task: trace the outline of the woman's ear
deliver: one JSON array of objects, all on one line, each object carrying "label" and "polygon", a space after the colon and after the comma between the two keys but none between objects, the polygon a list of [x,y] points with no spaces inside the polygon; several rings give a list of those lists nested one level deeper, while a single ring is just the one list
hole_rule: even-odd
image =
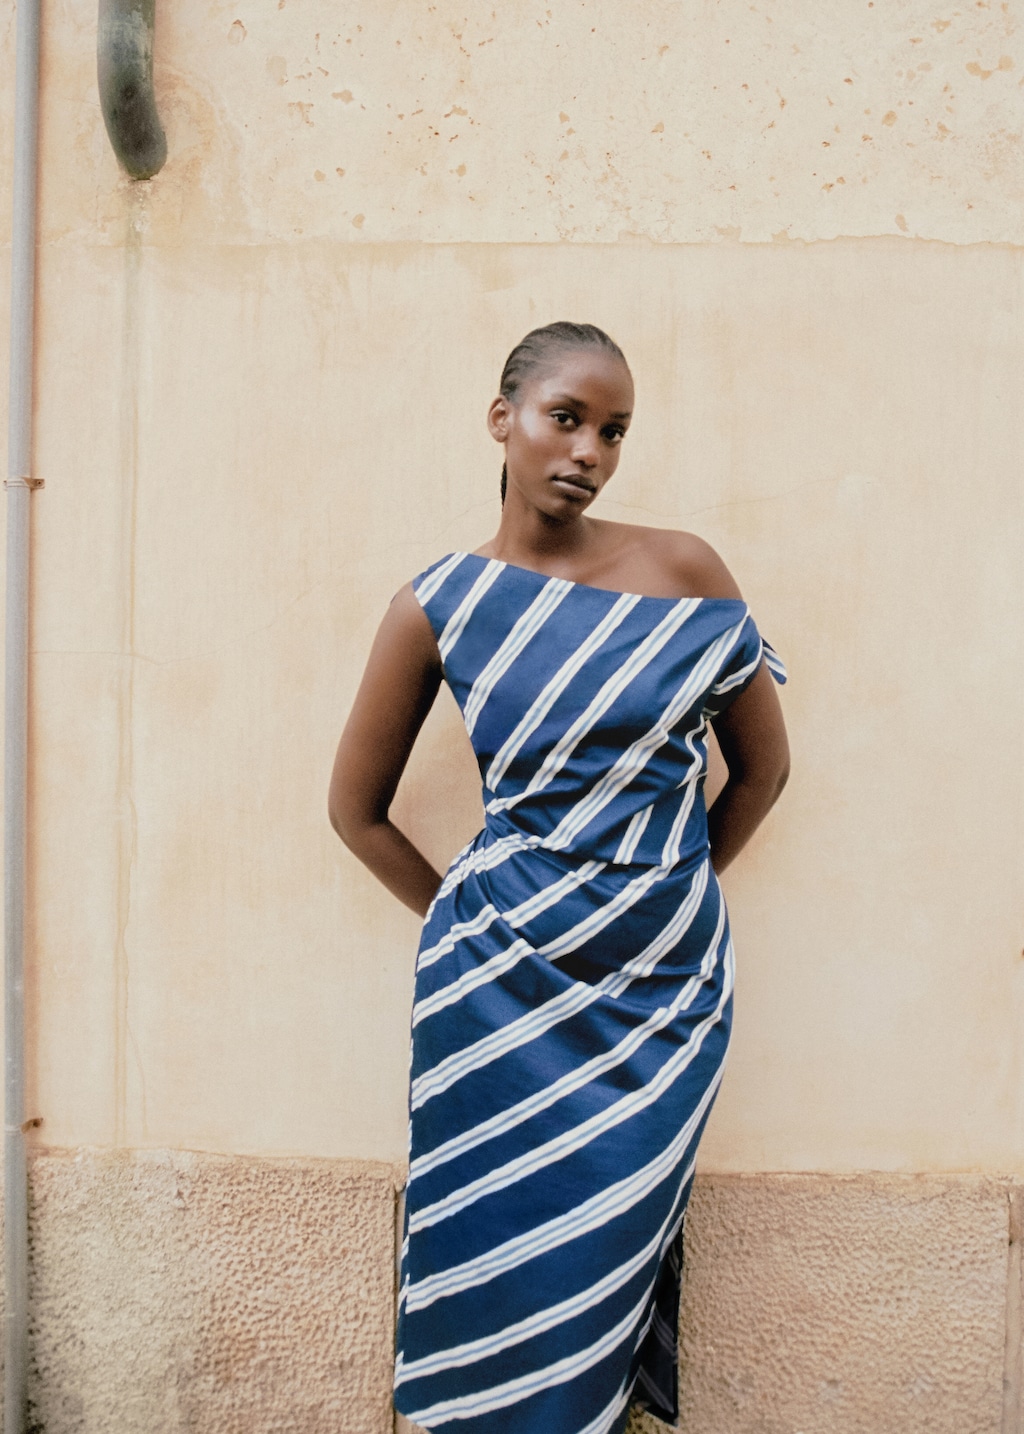
[{"label": "woman's ear", "polygon": [[492,437],[499,443],[504,443],[508,436],[510,416],[510,403],[504,396],[500,396],[491,403],[487,416],[487,426]]}]

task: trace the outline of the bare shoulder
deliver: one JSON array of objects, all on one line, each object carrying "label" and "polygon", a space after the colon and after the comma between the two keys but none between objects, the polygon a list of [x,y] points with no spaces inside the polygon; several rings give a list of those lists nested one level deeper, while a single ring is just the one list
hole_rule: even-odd
[{"label": "bare shoulder", "polygon": [[429,621],[416,595],[413,582],[411,580],[396,592],[389,605],[389,614],[394,615],[397,621],[412,621],[417,623],[424,622],[429,626]]},{"label": "bare shoulder", "polygon": [[638,530],[645,549],[661,571],[684,594],[701,597],[741,599],[740,589],[726,564],[714,548],[702,538],[690,532],[663,529],[643,528]]},{"label": "bare shoulder", "polygon": [[430,621],[416,597],[412,582],[403,586],[392,599],[381,623],[378,638],[388,646],[405,648],[431,663],[440,661],[436,639]]}]

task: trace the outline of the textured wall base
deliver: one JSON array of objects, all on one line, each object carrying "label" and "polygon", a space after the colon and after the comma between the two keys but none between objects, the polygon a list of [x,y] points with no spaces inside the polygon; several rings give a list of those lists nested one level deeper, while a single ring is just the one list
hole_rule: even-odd
[{"label": "textured wall base", "polygon": [[390,1404],[394,1271],[395,1174],[388,1165],[226,1158],[176,1152],[121,1154],[91,1153],[41,1156],[32,1165],[32,1334],[35,1366],[31,1394],[37,1429],[49,1434],[386,1434],[391,1429]]},{"label": "textured wall base", "polygon": [[[32,1397],[35,1434],[390,1434],[396,1170],[372,1163],[227,1158],[176,1152],[88,1152],[38,1155],[32,1165]],[[697,1185],[689,1213],[682,1329],[681,1429],[696,1434],[1024,1434],[1021,1416],[1021,1287],[1019,1186],[984,1177],[798,1176],[703,1177]],[[665,1425],[635,1414],[629,1434],[664,1434]]]},{"label": "textured wall base", "polygon": [[1008,1278],[1013,1267],[1009,1242],[1012,1187],[1005,1182],[977,1177],[857,1176],[710,1177],[698,1183],[688,1219],[682,1343],[681,1428],[701,1434],[996,1434],[1020,1434],[1020,1407],[1004,1406],[1004,1371],[1013,1364],[1021,1332],[1014,1329],[1008,1358]]}]

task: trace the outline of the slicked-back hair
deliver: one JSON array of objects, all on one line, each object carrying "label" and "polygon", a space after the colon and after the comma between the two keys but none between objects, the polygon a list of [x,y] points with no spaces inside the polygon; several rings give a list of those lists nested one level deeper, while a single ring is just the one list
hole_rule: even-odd
[{"label": "slicked-back hair", "polygon": [[[515,404],[523,382],[550,364],[551,360],[558,354],[584,348],[600,349],[619,360],[629,369],[623,352],[610,336],[597,326],[566,321],[557,321],[531,331],[513,348],[505,363],[500,379],[500,395]],[[501,483],[501,499],[504,504],[507,481],[507,470],[503,464]]]}]

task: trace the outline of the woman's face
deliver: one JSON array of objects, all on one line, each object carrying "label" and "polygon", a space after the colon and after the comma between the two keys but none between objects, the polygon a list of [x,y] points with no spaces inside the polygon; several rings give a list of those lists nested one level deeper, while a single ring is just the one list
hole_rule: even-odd
[{"label": "woman's face", "polygon": [[569,519],[584,511],[593,502],[617,468],[621,443],[631,419],[634,399],[632,379],[624,363],[604,350],[584,347],[554,356],[549,364],[522,383],[514,403],[502,397],[494,401],[488,415],[488,427],[496,440],[505,444],[507,471],[507,503],[511,494],[552,519]]}]

